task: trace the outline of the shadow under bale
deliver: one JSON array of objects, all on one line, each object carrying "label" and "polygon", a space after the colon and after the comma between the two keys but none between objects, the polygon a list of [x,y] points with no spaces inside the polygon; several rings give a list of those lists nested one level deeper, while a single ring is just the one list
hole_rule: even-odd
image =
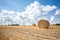
[{"label": "shadow under bale", "polygon": [[47,20],[40,20],[38,23],[38,27],[41,28],[43,28],[48,29],[50,24]]},{"label": "shadow under bale", "polygon": [[8,40],[1,32],[0,34],[0,40]]}]

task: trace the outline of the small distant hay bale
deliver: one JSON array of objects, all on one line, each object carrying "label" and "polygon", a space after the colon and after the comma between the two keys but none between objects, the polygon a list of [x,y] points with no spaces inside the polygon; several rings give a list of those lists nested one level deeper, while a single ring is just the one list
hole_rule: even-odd
[{"label": "small distant hay bale", "polygon": [[1,32],[0,34],[0,40],[8,40]]},{"label": "small distant hay bale", "polygon": [[37,25],[33,23],[32,26],[36,26]]},{"label": "small distant hay bale", "polygon": [[40,20],[38,23],[39,28],[45,28],[45,29],[49,28],[50,23],[46,20]]}]

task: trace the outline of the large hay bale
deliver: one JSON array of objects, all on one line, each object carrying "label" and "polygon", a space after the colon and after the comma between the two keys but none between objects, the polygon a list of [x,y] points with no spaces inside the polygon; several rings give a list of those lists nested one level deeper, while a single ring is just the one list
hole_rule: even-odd
[{"label": "large hay bale", "polygon": [[38,23],[39,28],[49,28],[50,23],[46,20],[40,20]]},{"label": "large hay bale", "polygon": [[0,40],[8,40],[1,32],[0,34]]}]

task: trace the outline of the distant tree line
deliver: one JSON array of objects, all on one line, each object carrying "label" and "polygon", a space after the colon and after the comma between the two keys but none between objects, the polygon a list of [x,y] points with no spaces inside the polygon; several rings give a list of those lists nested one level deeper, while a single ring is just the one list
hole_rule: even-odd
[{"label": "distant tree line", "polygon": [[53,25],[57,26],[55,25],[60,26],[60,23],[55,23],[57,24],[51,24]]},{"label": "distant tree line", "polygon": [[9,26],[19,26],[19,24],[9,24]]},{"label": "distant tree line", "polygon": [[60,25],[60,24],[56,24],[56,25]]}]

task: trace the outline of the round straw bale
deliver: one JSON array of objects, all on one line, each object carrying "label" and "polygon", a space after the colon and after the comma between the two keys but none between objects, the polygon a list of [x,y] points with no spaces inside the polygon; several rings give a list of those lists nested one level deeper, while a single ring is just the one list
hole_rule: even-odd
[{"label": "round straw bale", "polygon": [[49,28],[50,23],[46,20],[40,20],[38,23],[39,28]]},{"label": "round straw bale", "polygon": [[37,25],[33,23],[32,26],[36,26]]}]

